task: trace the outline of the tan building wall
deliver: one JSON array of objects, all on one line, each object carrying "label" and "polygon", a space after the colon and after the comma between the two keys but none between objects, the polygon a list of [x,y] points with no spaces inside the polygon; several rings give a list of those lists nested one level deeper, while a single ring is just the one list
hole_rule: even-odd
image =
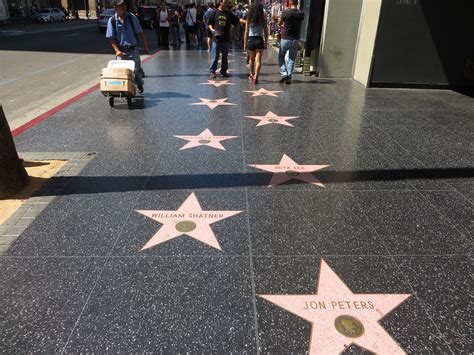
[{"label": "tan building wall", "polygon": [[364,0],[362,8],[358,40],[358,44],[356,50],[356,56],[354,65],[353,76],[354,79],[366,86],[368,85],[369,78],[372,65],[373,54],[380,14],[382,0]]},{"label": "tan building wall", "polygon": [[321,77],[351,78],[352,76],[359,21],[363,0],[326,0],[325,14],[322,32],[322,37],[317,67]]}]

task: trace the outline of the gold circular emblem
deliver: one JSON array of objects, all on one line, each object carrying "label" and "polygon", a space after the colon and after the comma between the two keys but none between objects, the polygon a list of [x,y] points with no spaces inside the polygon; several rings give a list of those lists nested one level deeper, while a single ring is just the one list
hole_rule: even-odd
[{"label": "gold circular emblem", "polygon": [[197,141],[201,144],[209,144],[211,141],[207,139],[204,139]]},{"label": "gold circular emblem", "polygon": [[182,221],[178,223],[177,223],[175,227],[177,231],[184,233],[190,232],[194,230],[197,227],[195,222],[191,221]]},{"label": "gold circular emblem", "polygon": [[294,177],[299,175],[300,173],[296,171],[292,170],[289,170],[284,173],[288,176]]},{"label": "gold circular emblem", "polygon": [[269,119],[268,121],[272,123],[274,123],[278,122],[278,120],[273,118],[274,119]]},{"label": "gold circular emblem", "polygon": [[342,315],[337,317],[334,323],[336,330],[343,335],[350,338],[356,338],[362,336],[364,332],[364,327],[361,321],[354,317],[349,315]]}]

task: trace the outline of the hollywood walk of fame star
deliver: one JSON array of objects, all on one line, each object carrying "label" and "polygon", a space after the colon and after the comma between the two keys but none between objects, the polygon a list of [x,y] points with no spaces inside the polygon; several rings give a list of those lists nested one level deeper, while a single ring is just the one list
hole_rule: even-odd
[{"label": "hollywood walk of fame star", "polygon": [[281,184],[290,180],[295,179],[308,183],[322,187],[325,186],[310,173],[327,167],[330,165],[300,165],[298,164],[288,156],[284,154],[278,165],[264,164],[253,164],[248,166],[274,173],[268,186],[268,187],[272,187],[276,185]]},{"label": "hollywood walk of fame star", "polygon": [[221,248],[209,224],[211,224],[243,212],[241,211],[203,211],[194,193],[192,193],[177,210],[137,210],[137,212],[155,220],[163,225],[151,239],[140,250],[144,250],[178,237],[182,235],[186,235],[220,250]]},{"label": "hollywood walk of fame star", "polygon": [[382,318],[412,295],[408,294],[354,294],[328,265],[322,260],[316,294],[302,295],[258,295],[262,298],[312,323],[309,354],[339,354],[352,344],[356,345],[378,354],[406,354],[395,341],[378,322]]},{"label": "hollywood walk of fame star", "polygon": [[231,83],[230,84],[230,80],[221,80],[223,81],[215,80],[207,80],[207,83],[202,83],[199,85],[212,85],[216,87],[218,87],[226,85],[235,85],[237,84]]},{"label": "hollywood walk of fame star", "polygon": [[217,99],[212,99],[198,98],[202,101],[201,102],[188,104],[191,105],[205,105],[212,109],[216,108],[218,106],[227,106],[231,105],[235,106],[236,104],[226,102],[226,100],[229,98]]},{"label": "hollywood walk of fame star", "polygon": [[270,111],[264,116],[245,116],[245,117],[254,119],[259,120],[259,123],[255,126],[261,126],[271,124],[278,124],[287,126],[294,127],[291,123],[287,122],[287,121],[291,119],[297,118],[300,116],[281,116],[277,115]]},{"label": "hollywood walk of fame star", "polygon": [[277,94],[282,92],[284,91],[275,91],[267,90],[263,88],[258,89],[260,90],[249,91],[245,91],[243,92],[252,93],[252,97],[261,96],[269,96],[278,97],[278,95]]},{"label": "hollywood walk of fame star", "polygon": [[187,141],[189,142],[179,149],[183,150],[200,146],[208,146],[216,149],[225,150],[224,146],[219,142],[226,140],[237,138],[239,136],[214,136],[212,132],[208,129],[206,129],[199,134],[195,136],[187,136],[175,135],[173,136]]}]

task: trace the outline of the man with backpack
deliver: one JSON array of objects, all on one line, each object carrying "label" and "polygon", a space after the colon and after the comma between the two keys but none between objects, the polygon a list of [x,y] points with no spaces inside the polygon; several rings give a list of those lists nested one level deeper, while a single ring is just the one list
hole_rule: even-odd
[{"label": "man with backpack", "polygon": [[115,0],[114,4],[116,13],[108,21],[106,36],[110,41],[118,60],[133,60],[135,63],[135,82],[140,93],[144,92],[141,64],[139,50],[139,38],[143,43],[145,52],[149,53],[148,43],[138,20],[134,15],[126,11],[124,0]]}]

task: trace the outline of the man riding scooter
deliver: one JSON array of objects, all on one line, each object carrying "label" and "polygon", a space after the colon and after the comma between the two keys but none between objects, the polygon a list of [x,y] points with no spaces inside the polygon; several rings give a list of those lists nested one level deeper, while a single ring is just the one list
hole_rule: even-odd
[{"label": "man riding scooter", "polygon": [[116,14],[109,19],[107,27],[106,38],[110,39],[111,43],[116,55],[117,60],[133,60],[135,63],[135,83],[137,86],[140,93],[144,92],[141,64],[139,50],[139,38],[143,43],[144,49],[146,53],[149,53],[149,49],[147,41],[138,19],[131,13],[127,12],[124,0],[114,0]]}]

